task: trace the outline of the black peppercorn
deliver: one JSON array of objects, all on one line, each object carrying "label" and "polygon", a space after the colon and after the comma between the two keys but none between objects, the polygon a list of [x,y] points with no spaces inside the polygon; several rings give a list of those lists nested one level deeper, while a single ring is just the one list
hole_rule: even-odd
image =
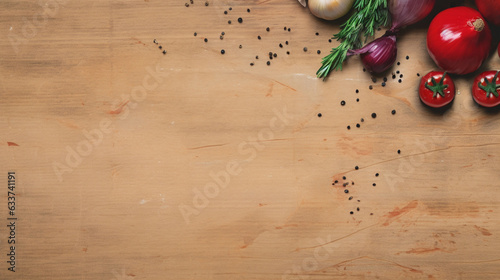
[{"label": "black peppercorn", "polygon": [[340,104],[342,105],[340,106],[344,106],[346,103],[343,99]]},{"label": "black peppercorn", "polygon": [[396,110],[392,110],[391,113],[393,115],[397,114],[396,113]]},{"label": "black peppercorn", "polygon": [[266,64],[269,66],[271,64],[270,60],[269,62],[268,60]]},{"label": "black peppercorn", "polygon": [[269,32],[270,30],[269,26],[268,28],[267,26],[266,31]]},{"label": "black peppercorn", "polygon": [[372,113],[371,116],[372,118],[376,118],[377,116],[377,114],[376,113]]},{"label": "black peppercorn", "polygon": [[243,20],[240,16],[238,19],[239,24],[240,23],[244,22],[243,21]]},{"label": "black peppercorn", "polygon": [[221,54],[225,54],[225,50],[223,48],[221,51]]}]

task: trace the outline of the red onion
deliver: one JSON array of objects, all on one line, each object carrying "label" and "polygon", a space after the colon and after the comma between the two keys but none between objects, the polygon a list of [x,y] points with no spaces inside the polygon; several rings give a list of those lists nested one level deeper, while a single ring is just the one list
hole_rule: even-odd
[{"label": "red onion", "polygon": [[376,73],[381,73],[389,69],[394,64],[397,55],[396,32],[402,28],[415,23],[421,20],[429,14],[433,8],[436,0],[389,0],[389,9],[392,19],[392,24],[391,29],[386,32],[383,36],[373,41],[362,48],[357,50],[349,50],[347,54],[349,56],[359,54],[365,67],[369,72]]},{"label": "red onion", "polygon": [[349,50],[347,55],[350,56],[359,54],[363,63],[367,71],[374,73],[381,73],[385,71],[391,67],[394,63],[396,59],[397,55],[397,51],[396,36],[390,32],[387,32],[386,34],[379,38],[371,42],[362,48],[357,50]]},{"label": "red onion", "polygon": [[427,16],[432,10],[435,4],[435,0],[390,0],[389,3],[389,10],[391,14],[392,20],[392,25],[391,30],[395,32],[407,26],[415,23],[421,20]]}]

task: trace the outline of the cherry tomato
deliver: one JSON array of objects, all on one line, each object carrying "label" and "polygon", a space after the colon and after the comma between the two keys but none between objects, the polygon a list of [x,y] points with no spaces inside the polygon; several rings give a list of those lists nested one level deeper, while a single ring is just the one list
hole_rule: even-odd
[{"label": "cherry tomato", "polygon": [[439,71],[432,71],[423,76],[420,82],[419,89],[419,95],[422,102],[431,107],[436,108],[442,107],[452,102],[455,96],[455,85],[453,81],[449,75],[445,72]]},{"label": "cherry tomato", "polygon": [[474,80],[472,87],[472,92],[474,100],[480,105],[486,107],[492,107],[496,106],[500,104],[500,79],[499,75],[500,71],[485,71],[477,76]]},{"label": "cherry tomato", "polygon": [[500,25],[500,1],[496,0],[475,0],[476,5],[481,14],[490,22],[496,25]]},{"label": "cherry tomato", "polygon": [[427,35],[427,48],[431,57],[441,69],[448,72],[462,75],[476,71],[489,55],[492,37],[491,31],[486,22],[479,12],[469,7],[460,6],[447,9],[437,14],[430,24]]}]

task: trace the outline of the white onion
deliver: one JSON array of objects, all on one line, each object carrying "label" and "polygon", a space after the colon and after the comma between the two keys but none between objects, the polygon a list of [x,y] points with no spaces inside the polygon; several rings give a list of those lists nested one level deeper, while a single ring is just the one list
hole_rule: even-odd
[{"label": "white onion", "polygon": [[337,19],[345,15],[351,8],[355,0],[309,0],[308,2],[309,8],[312,14],[320,18],[327,20],[332,20]]}]

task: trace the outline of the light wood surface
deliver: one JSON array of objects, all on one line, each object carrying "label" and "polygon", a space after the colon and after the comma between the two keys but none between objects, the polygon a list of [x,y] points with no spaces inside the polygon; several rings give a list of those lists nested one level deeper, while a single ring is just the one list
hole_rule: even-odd
[{"label": "light wood surface", "polygon": [[[455,78],[459,93],[450,109],[433,112],[420,103],[416,91],[420,75],[436,69],[425,50],[426,22],[403,31],[398,38],[398,62],[388,74],[387,86],[381,87],[382,75],[375,84],[356,56],[348,61],[343,71],[334,73],[326,82],[314,77],[321,59],[336,43],[327,40],[339,30],[339,23],[317,20],[295,0],[208,0],[209,6],[197,0],[187,8],[182,0],[111,1],[0,1],[1,34],[0,49],[0,147],[2,186],[0,193],[0,279],[373,279],[500,279],[500,174],[499,170],[500,126],[498,110],[486,110],[474,104],[470,91],[473,75]],[[7,173],[16,171],[16,273],[9,271]],[[500,58],[492,55],[481,69],[500,69]],[[404,75],[400,84],[390,74],[397,71]],[[267,67],[268,51],[278,54]]]}]

